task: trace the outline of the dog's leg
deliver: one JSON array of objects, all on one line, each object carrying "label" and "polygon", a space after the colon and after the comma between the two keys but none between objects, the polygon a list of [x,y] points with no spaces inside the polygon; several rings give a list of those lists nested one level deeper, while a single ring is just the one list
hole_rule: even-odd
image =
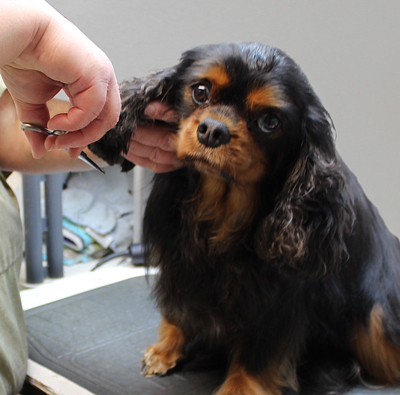
[{"label": "dog's leg", "polygon": [[[215,395],[265,395],[270,394],[265,391],[261,382],[255,377],[249,374],[246,369],[237,364],[233,363],[229,371],[228,376],[223,385]],[[275,395],[279,395],[281,394],[280,390],[275,392],[271,392],[271,394]]]},{"label": "dog's leg", "polygon": [[176,366],[177,361],[182,358],[183,349],[186,341],[183,331],[179,328],[164,318],[163,318],[159,327],[159,338],[158,342],[147,348],[143,356],[142,363],[142,369],[141,374],[147,377],[152,377],[156,375],[165,375],[168,371]]},{"label": "dog's leg", "polygon": [[297,391],[297,381],[295,371],[289,363],[284,363],[276,364],[272,362],[268,367],[263,374],[257,376],[249,373],[243,365],[239,363],[237,358],[235,358],[230,367],[227,378],[219,390],[215,395],[282,395],[281,388],[284,387],[290,387]]},{"label": "dog's leg", "polygon": [[351,344],[354,352],[358,358],[362,368],[367,372],[370,377],[384,384],[396,384],[400,383],[400,349],[386,339],[383,322],[384,316],[384,312],[381,306],[376,305],[371,312],[369,324],[367,328],[361,325],[357,327],[351,339]]}]

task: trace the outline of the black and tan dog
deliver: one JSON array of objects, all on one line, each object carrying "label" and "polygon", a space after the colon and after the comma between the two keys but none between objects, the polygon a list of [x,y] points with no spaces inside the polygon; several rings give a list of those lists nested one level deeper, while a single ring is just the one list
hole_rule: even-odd
[{"label": "black and tan dog", "polygon": [[[331,119],[296,63],[279,49],[255,43],[243,44],[230,43],[197,47],[185,53],[177,66],[122,85],[123,107],[119,124],[100,141],[92,146],[93,151],[111,163],[121,162],[120,151],[126,150],[134,126],[146,121],[142,112],[149,101],[160,98],[175,109],[180,117],[176,137],[177,155],[188,167],[172,173],[156,175],[144,219],[144,242],[148,249],[148,263],[161,269],[154,293],[163,316],[159,342],[148,348],[143,358],[143,373],[148,376],[166,374],[184,355],[185,345],[198,335],[209,344],[225,347],[230,359],[230,369],[218,395],[243,395],[280,394],[285,387],[306,393],[311,382],[317,386],[316,394],[343,389],[342,384],[355,382],[354,377],[368,377],[384,383],[394,384],[400,382],[400,243],[388,230],[376,209],[366,197],[356,178],[343,162],[335,149]],[[133,165],[125,160],[122,168],[129,169]]]}]

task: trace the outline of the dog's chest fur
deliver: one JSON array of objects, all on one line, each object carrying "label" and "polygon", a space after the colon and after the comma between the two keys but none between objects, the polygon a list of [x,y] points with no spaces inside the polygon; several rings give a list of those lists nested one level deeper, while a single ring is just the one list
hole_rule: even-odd
[{"label": "dog's chest fur", "polygon": [[[193,198],[198,190],[199,176],[188,177],[188,169],[178,172],[156,176],[154,188],[146,207],[144,237],[152,246],[153,263],[160,265],[161,273],[154,291],[155,296],[164,314],[184,328],[187,333],[200,334],[205,338],[214,341],[222,339],[226,342],[245,331],[254,323],[264,326],[263,317],[269,316],[282,307],[277,295],[287,294],[288,298],[296,294],[291,284],[282,278],[277,272],[258,257],[254,245],[254,235],[257,225],[257,215],[252,214],[250,219],[246,217],[245,224],[235,233],[233,242],[226,248],[219,249],[218,244],[213,238],[216,219],[211,216],[209,221],[198,221],[198,202]],[[251,211],[259,209],[256,201]],[[226,208],[221,208],[221,213],[226,213]],[[212,204],[201,200],[206,205]]]}]

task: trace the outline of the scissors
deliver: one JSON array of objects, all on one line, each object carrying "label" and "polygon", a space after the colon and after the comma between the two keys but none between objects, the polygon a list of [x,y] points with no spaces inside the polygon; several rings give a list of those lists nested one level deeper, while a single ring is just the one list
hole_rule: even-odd
[{"label": "scissors", "polygon": [[[38,132],[47,135],[53,135],[57,136],[70,133],[68,131],[56,130],[52,130],[48,129],[35,125],[27,123],[22,123],[21,126],[21,130],[25,131],[26,130],[30,130]],[[95,169],[105,174],[105,171],[101,168],[92,160],[88,157],[86,153],[82,152],[78,155],[78,158]]]}]

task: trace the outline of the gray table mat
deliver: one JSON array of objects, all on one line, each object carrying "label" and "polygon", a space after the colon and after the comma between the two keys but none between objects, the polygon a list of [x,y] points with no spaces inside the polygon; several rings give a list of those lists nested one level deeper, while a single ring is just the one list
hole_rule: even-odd
[{"label": "gray table mat", "polygon": [[221,371],[180,371],[165,377],[146,378],[140,375],[141,359],[144,350],[157,340],[157,332],[160,316],[149,297],[150,286],[144,277],[137,277],[33,309],[26,312],[26,321],[28,333],[29,357],[33,360],[62,375],[98,395],[151,395],[155,394],[180,395],[210,395],[221,382]]}]

